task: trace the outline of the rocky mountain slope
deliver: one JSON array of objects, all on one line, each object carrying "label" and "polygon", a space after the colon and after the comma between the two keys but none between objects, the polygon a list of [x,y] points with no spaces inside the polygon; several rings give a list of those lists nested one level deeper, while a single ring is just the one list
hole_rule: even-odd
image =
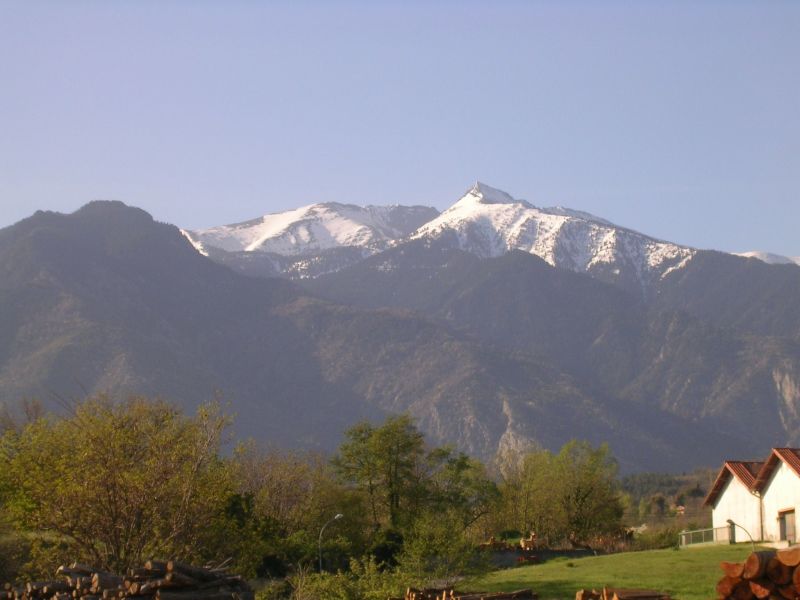
[{"label": "rocky mountain slope", "polygon": [[342,430],[362,418],[377,419],[390,412],[411,412],[433,443],[448,442],[487,460],[500,448],[536,443],[555,448],[572,437],[610,441],[625,468],[666,468],[698,459],[717,461],[730,440],[704,428],[700,448],[688,448],[690,432],[683,420],[657,410],[642,411],[585,389],[576,379],[541,358],[488,345],[457,329],[409,310],[347,307],[316,299],[285,280],[247,278],[216,264],[196,252],[176,227],[154,222],[145,212],[116,203],[93,203],[70,215],[39,213],[0,232],[0,400],[12,405],[23,397],[39,397],[57,409],[56,397],[68,398],[101,391],[158,395],[173,399],[188,409],[221,391],[236,415],[237,432],[269,443],[330,448],[339,442]]},{"label": "rocky mountain slope", "polygon": [[[486,460],[502,447],[520,448],[529,443],[555,448],[572,437],[609,442],[625,469],[685,470],[733,455],[759,455],[773,445],[800,444],[800,267],[669,245],[566,209],[537,209],[480,186],[468,193],[448,228],[437,217],[400,240],[388,228],[362,238],[364,246],[338,245],[354,237],[331,235],[318,256],[358,256],[347,265],[318,262],[318,277],[300,279],[243,277],[240,256],[273,256],[285,261],[306,260],[307,254],[285,255],[254,250],[269,240],[253,235],[234,252],[214,247],[188,234],[121,203],[95,202],[70,215],[41,212],[0,232],[0,402],[12,404],[31,396],[49,401],[96,392],[158,394],[190,408],[221,390],[237,416],[238,433],[274,443],[329,448],[339,442],[342,430],[361,418],[378,419],[388,413],[409,411],[434,443],[451,443]],[[233,260],[234,270],[213,262],[214,251]],[[517,215],[499,230],[497,215]],[[406,235],[414,219],[392,229]],[[263,261],[249,273],[268,274]],[[474,239],[495,240],[483,247],[470,244]],[[285,274],[279,262],[270,272]],[[196,252],[200,242],[209,256]]]},{"label": "rocky mountain slope", "polygon": [[[742,444],[800,443],[800,345],[795,338],[753,335],[753,326],[738,325],[721,312],[716,319],[698,317],[685,309],[676,309],[667,297],[653,303],[640,295],[584,275],[556,268],[525,252],[512,252],[493,259],[480,259],[447,246],[422,240],[384,252],[348,269],[304,284],[316,293],[340,302],[367,307],[384,306],[407,307],[451,325],[495,346],[546,360],[565,372],[591,393],[621,401],[645,410],[664,411],[682,419],[724,431],[740,439]],[[792,291],[783,300],[797,312]],[[680,296],[681,281],[668,293]],[[698,266],[706,265],[706,256],[700,252]],[[688,308],[700,313],[701,301]],[[704,281],[714,280],[710,272],[704,273]]]}]

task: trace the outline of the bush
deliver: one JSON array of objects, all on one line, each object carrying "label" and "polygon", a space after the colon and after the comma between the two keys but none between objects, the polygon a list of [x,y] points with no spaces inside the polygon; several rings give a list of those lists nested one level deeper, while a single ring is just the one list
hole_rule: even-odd
[{"label": "bush", "polygon": [[23,565],[28,561],[30,552],[30,544],[27,538],[12,533],[0,527],[0,585],[4,582],[11,582],[20,579]]},{"label": "bush", "polygon": [[488,570],[488,561],[485,553],[480,553],[467,535],[456,516],[446,513],[434,514],[426,513],[419,517],[405,539],[403,551],[399,557],[400,570],[411,576],[413,581],[425,585],[433,581],[445,585],[449,585],[466,575],[478,575]]},{"label": "bush", "polygon": [[673,526],[645,532],[636,536],[632,546],[632,550],[645,550],[664,549],[673,547],[677,547],[679,535],[681,528]]},{"label": "bush", "polygon": [[256,600],[289,600],[292,595],[292,589],[287,580],[278,580],[269,582],[255,593]]},{"label": "bush", "polygon": [[323,573],[313,573],[308,570],[301,570],[288,579],[292,589],[291,600],[384,600],[388,597],[401,595],[407,582],[396,570],[382,570],[373,558],[362,561],[352,559],[350,565],[350,572],[339,571],[335,574]]}]

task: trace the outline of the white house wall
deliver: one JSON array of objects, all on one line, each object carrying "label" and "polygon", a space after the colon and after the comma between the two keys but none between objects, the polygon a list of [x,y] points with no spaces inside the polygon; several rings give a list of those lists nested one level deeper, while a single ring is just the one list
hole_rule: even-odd
[{"label": "white house wall", "polygon": [[[735,477],[731,476],[728,482],[721,492],[712,513],[713,528],[728,527],[727,520],[731,519],[738,525],[743,527],[756,539],[761,538],[760,505],[759,498],[750,493],[746,486]],[[737,527],[735,533],[737,541],[745,541],[749,539],[746,533]]]},{"label": "white house wall", "polygon": [[780,512],[788,510],[795,510],[797,516],[797,510],[800,505],[800,477],[781,460],[770,480],[762,493],[764,516],[764,539],[768,541],[777,541],[781,538],[778,518]]}]

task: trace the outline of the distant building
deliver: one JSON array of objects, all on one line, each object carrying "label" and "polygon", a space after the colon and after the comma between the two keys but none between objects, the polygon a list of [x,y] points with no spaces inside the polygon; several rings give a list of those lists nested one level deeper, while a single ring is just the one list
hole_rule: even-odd
[{"label": "distant building", "polygon": [[795,513],[800,504],[800,448],[773,448],[766,461],[725,461],[703,504],[712,508],[713,528],[727,528],[732,520],[738,527],[730,529],[737,541],[748,541],[742,527],[757,541],[792,543],[796,541]]}]

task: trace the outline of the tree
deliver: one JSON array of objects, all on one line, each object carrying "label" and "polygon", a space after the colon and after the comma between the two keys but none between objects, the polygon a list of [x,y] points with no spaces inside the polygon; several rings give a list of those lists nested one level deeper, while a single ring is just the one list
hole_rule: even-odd
[{"label": "tree", "polygon": [[230,500],[228,510],[218,524],[214,546],[227,548],[228,554],[237,558],[237,571],[250,576],[271,577],[284,575],[292,564],[317,564],[318,534],[322,525],[338,512],[346,516],[328,530],[323,542],[326,564],[331,568],[337,565],[346,566],[348,557],[365,549],[364,533],[367,521],[361,495],[345,487],[336,480],[332,467],[324,457],[313,453],[259,449],[250,443],[238,447],[232,459],[236,494]]},{"label": "tree", "polygon": [[[117,403],[102,395],[77,404],[72,415],[63,419],[41,418],[16,431],[7,432],[0,446],[0,470],[7,474],[7,510],[17,527],[37,533],[38,553],[48,550],[119,573],[150,556],[176,555],[190,559],[203,558],[201,542],[206,527],[222,509],[232,490],[226,464],[217,457],[220,440],[228,421],[214,406],[202,406],[193,418],[186,417],[174,407],[162,401],[138,397]],[[43,561],[62,558],[44,553]]]},{"label": "tree", "polygon": [[408,576],[414,584],[428,585],[432,580],[448,586],[465,575],[475,575],[485,570],[487,565],[476,546],[468,537],[461,523],[461,516],[448,511],[442,512],[426,512],[415,521],[406,535],[404,546],[398,561],[398,570]]},{"label": "tree", "polygon": [[462,529],[467,529],[486,516],[495,508],[499,497],[497,485],[490,479],[483,464],[463,453],[455,452],[449,448],[435,448],[430,452],[427,459],[430,471],[428,479],[428,507],[438,512],[450,511],[457,518]]},{"label": "tree", "polygon": [[408,516],[419,502],[421,493],[422,461],[425,454],[424,438],[407,415],[389,417],[379,428],[363,421],[345,432],[345,439],[332,463],[343,480],[355,485],[366,494],[374,528],[376,529],[385,524],[396,527],[404,524]]},{"label": "tree", "polygon": [[501,509],[504,528],[515,530],[523,534],[533,531],[543,540],[557,540],[564,536],[566,527],[563,507],[559,501],[561,490],[555,466],[555,456],[547,450],[532,450],[525,454],[514,468],[507,468],[501,485]]},{"label": "tree", "polygon": [[619,529],[623,511],[616,485],[617,465],[605,443],[595,449],[587,442],[571,441],[562,448],[555,460],[557,476],[560,482],[560,491],[559,498],[565,517],[570,539],[585,541],[594,535],[612,532]]},{"label": "tree", "polygon": [[566,539],[585,541],[593,536],[618,529],[622,513],[622,506],[616,486],[616,464],[605,444],[596,449],[586,442],[573,441],[563,446],[558,455],[546,450],[534,450],[527,453],[516,468],[507,468],[501,486],[502,522],[521,532],[535,531],[540,539],[555,541]]}]

